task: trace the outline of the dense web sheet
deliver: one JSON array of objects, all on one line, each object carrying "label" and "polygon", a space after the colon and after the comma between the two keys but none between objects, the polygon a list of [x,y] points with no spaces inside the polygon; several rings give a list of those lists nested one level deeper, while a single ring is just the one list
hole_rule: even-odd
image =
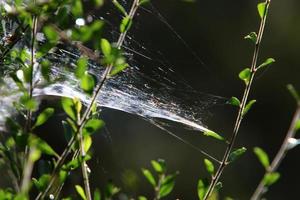
[{"label": "dense web sheet", "polygon": [[[130,67],[124,72],[107,80],[101,92],[97,102],[99,106],[118,110],[133,114],[144,118],[162,129],[170,124],[168,122],[177,122],[187,128],[197,130],[204,132],[209,129],[203,123],[203,118],[207,116],[209,108],[217,104],[224,104],[227,99],[212,95],[201,93],[196,91],[190,86],[172,70],[172,66],[156,51],[152,50],[135,40],[135,36],[129,33],[126,38],[123,47],[126,56]],[[47,59],[51,60],[53,64],[51,71],[52,80],[59,80],[53,84],[47,85],[43,84],[42,78],[38,72],[35,75],[35,79],[40,83],[34,91],[34,96],[43,97],[50,95],[56,96],[77,97],[88,105],[90,98],[80,90],[79,83],[72,73],[77,59],[80,57],[80,53],[76,48],[63,44],[54,52],[47,55]],[[116,40],[118,33],[117,22],[113,22],[111,16],[117,15],[116,10],[109,10],[102,16],[92,16],[95,18],[99,18],[105,21],[108,25],[107,32],[111,34],[111,40]],[[11,113],[11,102],[17,98],[19,94],[2,93],[0,103],[1,121]],[[189,48],[183,39],[174,30],[167,22],[158,11],[152,5],[149,11],[149,7],[138,12],[150,13],[157,16],[152,20],[159,20],[166,25],[185,46]],[[97,65],[91,61],[89,64],[90,72],[100,79],[104,69],[102,66]],[[10,86],[9,91],[17,90],[14,85],[7,77],[6,81]],[[189,49],[194,57],[196,54]],[[138,31],[142,34],[142,28]],[[124,0],[123,4],[127,5]],[[199,62],[203,62],[198,58]]]}]

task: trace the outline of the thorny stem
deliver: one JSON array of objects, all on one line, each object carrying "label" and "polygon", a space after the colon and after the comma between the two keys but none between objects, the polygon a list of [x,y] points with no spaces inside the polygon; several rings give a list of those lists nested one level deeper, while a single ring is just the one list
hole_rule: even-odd
[{"label": "thorny stem", "polygon": [[[56,166],[55,166],[51,176],[51,178],[47,187],[43,192],[40,192],[36,198],[36,200],[40,199],[44,199],[47,194],[50,190],[55,181],[57,174],[59,171],[68,155],[71,153],[71,149],[76,140],[76,135],[80,133],[81,133],[83,126],[87,120],[92,110],[92,108],[98,97],[104,84],[109,77],[109,75],[113,67],[113,65],[108,65],[110,66],[107,66],[98,85],[97,85],[91,98],[91,101],[83,115],[83,116],[79,124],[78,123],[78,128],[76,132],[69,142],[67,146],[57,162]],[[128,16],[131,19],[133,19],[137,10],[139,6],[139,0],[134,0]],[[128,31],[124,31],[126,32],[121,33],[118,39],[117,44],[117,48],[119,48],[120,49],[126,37]]]},{"label": "thorny stem", "polygon": [[[22,181],[21,186],[21,191],[22,193],[26,193],[29,187],[30,182],[31,178],[31,174],[33,169],[34,162],[30,157],[30,156],[35,149],[35,148],[30,147],[26,147],[25,152],[25,158],[28,158],[25,160],[25,164],[24,168]],[[34,90],[33,81],[33,75],[35,59],[35,47],[34,49],[35,40],[37,29],[37,22],[38,20],[36,16],[33,16],[32,32],[31,45],[31,54],[30,79],[28,93],[29,91],[29,98],[31,99],[33,95],[33,88]],[[27,110],[25,130],[28,135],[31,130],[32,111],[31,110]]]},{"label": "thorny stem", "polygon": [[[284,158],[285,158],[286,154],[289,149],[289,139],[294,137],[295,133],[296,133],[295,128],[297,122],[300,117],[300,106],[299,104],[296,110],[292,119],[292,121],[288,130],[285,138],[279,150],[276,155],[271,164],[267,169],[263,177],[265,177],[266,174],[271,173],[276,171],[278,167],[281,163]],[[256,189],[251,198],[251,200],[257,200],[263,195],[266,190],[265,184],[264,183],[264,179],[261,179],[260,183],[259,184]]]},{"label": "thorny stem", "polygon": [[248,98],[251,88],[257,69],[257,63],[260,47],[263,34],[266,22],[267,16],[268,11],[271,0],[266,0],[265,3],[265,11],[261,21],[257,38],[253,55],[251,67],[251,73],[249,82],[245,87],[242,100],[241,103],[235,123],[234,129],[223,157],[222,162],[219,167],[212,179],[207,191],[204,197],[204,200],[207,200],[212,193],[222,174],[224,170],[228,164],[228,159],[233,148],[238,134],[241,123],[243,119],[243,114]]}]

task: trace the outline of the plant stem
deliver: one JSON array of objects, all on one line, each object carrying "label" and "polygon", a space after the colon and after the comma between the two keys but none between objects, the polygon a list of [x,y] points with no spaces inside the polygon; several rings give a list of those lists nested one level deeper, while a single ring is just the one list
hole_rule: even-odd
[{"label": "plant stem", "polygon": [[[68,155],[71,153],[71,149],[73,145],[76,140],[76,135],[80,133],[91,112],[92,108],[98,97],[104,84],[109,77],[109,75],[113,67],[113,65],[108,65],[102,75],[102,78],[99,83],[96,87],[94,91],[92,98],[91,96],[91,101],[83,115],[83,116],[79,124],[78,123],[78,128],[76,132],[69,142],[67,146],[57,162],[56,166],[55,166],[49,183],[45,191],[39,193],[37,197],[36,196],[36,200],[40,199],[44,199],[47,194],[55,181],[56,176],[63,164]],[[139,4],[139,0],[134,0],[128,16],[131,19],[133,19],[138,8]],[[121,48],[126,37],[128,31],[124,31],[126,32],[121,33],[118,39],[117,44],[117,48]]]},{"label": "plant stem", "polygon": [[[281,163],[284,158],[285,158],[286,154],[289,149],[289,139],[294,137],[295,133],[296,133],[295,128],[295,126],[297,122],[300,117],[300,106],[299,104],[296,110],[292,119],[292,121],[288,130],[285,138],[279,150],[273,160],[271,164],[266,171],[263,177],[265,177],[266,174],[271,173],[276,171],[278,167]],[[251,198],[251,200],[258,200],[264,193],[266,188],[264,183],[264,179],[261,179],[260,183],[259,184],[256,189]]]},{"label": "plant stem", "polygon": [[[21,186],[21,191],[23,194],[27,193],[27,192],[29,188],[34,162],[30,157],[31,153],[36,150],[35,149],[34,147],[30,147],[26,146],[25,151],[25,157],[23,175]],[[35,59],[35,50],[34,46],[35,42],[35,38],[37,29],[37,22],[38,20],[36,16],[33,16],[32,34],[31,43],[31,62],[30,70],[31,75],[30,76],[29,89],[28,89],[30,100],[33,96],[33,88],[34,90],[33,81],[33,75]],[[28,134],[31,130],[32,110],[27,110],[26,120],[25,129],[25,133]]]},{"label": "plant stem", "polygon": [[242,100],[241,103],[235,123],[234,129],[230,139],[223,157],[222,162],[219,167],[212,179],[207,191],[204,197],[204,200],[207,200],[213,191],[221,176],[224,170],[228,164],[228,159],[233,148],[238,134],[241,123],[243,119],[243,114],[248,98],[251,88],[256,72],[257,68],[256,67],[262,38],[266,22],[267,15],[269,7],[271,0],[266,0],[265,3],[265,11],[261,21],[257,38],[253,55],[251,67],[251,74],[249,82],[245,87]]}]

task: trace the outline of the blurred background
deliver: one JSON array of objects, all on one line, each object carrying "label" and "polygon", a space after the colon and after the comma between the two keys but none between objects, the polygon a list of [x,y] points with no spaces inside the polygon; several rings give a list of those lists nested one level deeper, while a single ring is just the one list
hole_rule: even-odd
[{"label": "blurred background", "polygon": [[[193,2],[175,0],[152,0],[152,6],[139,10],[130,34],[138,42],[157,55],[173,69],[184,80],[197,91],[211,94],[227,98],[234,96],[240,97],[245,85],[238,79],[238,73],[243,69],[251,64],[252,56],[254,47],[252,42],[242,39],[250,32],[258,30],[259,19],[256,6],[258,2],[250,0],[210,1],[197,0]],[[232,165],[226,168],[222,177],[223,187],[220,193],[221,199],[228,196],[238,199],[249,199],[263,175],[264,170],[252,152],[253,147],[258,146],[264,148],[272,160],[278,150],[285,136],[296,106],[294,101],[286,89],[287,83],[292,83],[300,91],[299,53],[300,49],[300,16],[299,12],[300,2],[296,0],[287,0],[283,2],[279,1],[272,1],[269,15],[259,57],[259,64],[269,57],[275,58],[276,63],[259,73],[254,83],[249,99],[256,99],[257,103],[247,115],[242,124],[236,147],[246,147],[249,151]],[[152,189],[143,176],[140,167],[150,168],[150,160],[161,158],[166,160],[169,172],[180,171],[174,191],[167,199],[197,199],[197,180],[208,176],[204,169],[203,161],[205,157],[191,147],[168,135],[162,130],[141,118],[119,111],[104,108],[101,115],[106,123],[105,129],[95,135],[93,155],[93,160],[89,162],[92,173],[92,187],[103,187],[110,179],[126,193],[135,196],[141,194],[151,197],[153,193]],[[266,199],[297,199],[299,186],[297,173],[300,167],[300,148],[295,148],[289,152],[279,169],[281,176],[280,181],[274,185],[266,195]],[[237,110],[229,105],[222,104],[213,106],[204,112],[205,125],[226,137],[230,137],[232,131]],[[221,159],[226,146],[220,142],[203,136],[196,131],[187,130],[172,123],[172,129],[174,133],[196,146]],[[52,119],[52,126],[40,128],[41,135],[49,139],[49,143],[57,147],[58,151],[63,149],[64,137],[60,134],[62,127],[53,125],[59,123],[65,116],[59,114]],[[81,177],[79,170],[77,175],[66,184],[73,184],[80,181]],[[74,191],[73,187],[69,187],[67,192]],[[100,8],[100,17],[105,12]],[[166,19],[167,23],[163,21],[162,16]],[[180,34],[181,41],[176,33]]]}]

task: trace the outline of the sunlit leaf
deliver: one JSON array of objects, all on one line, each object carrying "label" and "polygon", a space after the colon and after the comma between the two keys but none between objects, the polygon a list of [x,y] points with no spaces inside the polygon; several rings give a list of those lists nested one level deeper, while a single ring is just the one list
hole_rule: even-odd
[{"label": "sunlit leaf", "polygon": [[150,171],[147,169],[142,168],[142,172],[143,174],[152,186],[155,187],[156,186],[156,182],[155,179]]},{"label": "sunlit leaf", "polygon": [[248,68],[247,68],[243,70],[239,73],[239,78],[245,82],[245,84],[248,84],[250,80],[251,74],[251,70]]},{"label": "sunlit leaf", "polygon": [[280,173],[276,172],[272,172],[265,174],[265,175],[263,179],[264,185],[266,186],[270,186],[277,182],[278,181],[280,177]]},{"label": "sunlit leaf", "polygon": [[213,131],[209,130],[208,130],[203,133],[205,136],[212,137],[219,140],[224,140],[224,138],[218,134]]},{"label": "sunlit leaf", "polygon": [[125,16],[127,16],[128,15],[124,7],[116,0],[112,0],[113,3],[118,10]]},{"label": "sunlit leaf", "polygon": [[255,147],[254,150],[254,152],[261,163],[265,168],[266,169],[268,168],[270,164],[269,162],[269,158],[266,152],[262,149],[258,147]]},{"label": "sunlit leaf", "polygon": [[75,76],[78,78],[82,78],[82,77],[85,73],[87,69],[88,61],[86,57],[82,57],[78,59],[76,64],[77,66],[75,70]]},{"label": "sunlit leaf", "polygon": [[237,149],[230,153],[228,160],[228,162],[232,162],[236,160],[245,153],[247,149],[244,147]]},{"label": "sunlit leaf", "polygon": [[92,144],[92,140],[91,136],[87,135],[85,136],[84,137],[84,142],[83,140],[84,146],[84,151],[87,152],[88,152]]},{"label": "sunlit leaf", "polygon": [[252,100],[248,102],[245,107],[243,111],[242,116],[245,116],[252,107],[256,102],[256,100]]},{"label": "sunlit leaf", "polygon": [[72,119],[76,121],[76,112],[74,107],[74,103],[72,99],[65,97],[63,97],[61,101],[63,109],[68,116]]},{"label": "sunlit leaf", "polygon": [[164,178],[161,184],[159,192],[159,195],[161,198],[166,196],[171,193],[175,185],[175,178],[177,174],[173,174],[175,175],[169,175]]},{"label": "sunlit leaf", "polygon": [[166,169],[166,164],[164,160],[160,159],[158,161],[152,160],[151,162],[152,166],[157,173],[164,173]]},{"label": "sunlit leaf", "polygon": [[123,18],[120,25],[120,32],[123,33],[129,30],[132,24],[132,19],[128,16],[127,16]]},{"label": "sunlit leaf", "polygon": [[59,37],[56,30],[51,26],[44,26],[43,29],[43,31],[47,39],[51,42],[57,42],[59,38]]},{"label": "sunlit leaf", "polygon": [[81,79],[80,85],[81,87],[86,93],[91,94],[93,91],[95,85],[95,81],[94,77],[90,74],[89,73],[85,73],[81,78]]},{"label": "sunlit leaf", "polygon": [[266,4],[264,1],[263,3],[259,3],[257,6],[258,12],[261,19],[263,19],[264,15],[265,17],[266,8]]},{"label": "sunlit leaf", "polygon": [[31,128],[34,128],[40,126],[46,122],[54,113],[54,109],[52,108],[47,108],[41,112],[38,116],[36,121],[33,127]]},{"label": "sunlit leaf", "polygon": [[87,200],[84,190],[80,185],[75,185],[75,188],[77,192],[83,200]]},{"label": "sunlit leaf", "polygon": [[231,97],[229,101],[229,105],[230,104],[234,106],[240,107],[240,100],[239,99],[235,97]]},{"label": "sunlit leaf", "polygon": [[96,189],[94,192],[94,196],[93,200],[101,200],[101,194],[99,189]]},{"label": "sunlit leaf", "polygon": [[206,184],[203,180],[199,179],[197,187],[197,191],[199,200],[203,200],[208,188],[207,182]]},{"label": "sunlit leaf", "polygon": [[71,7],[72,9],[71,10],[72,14],[76,17],[79,17],[83,15],[83,8],[82,1],[80,0],[73,0],[72,3],[73,1],[73,5]]},{"label": "sunlit leaf", "polygon": [[275,59],[271,58],[269,58],[265,60],[262,64],[257,67],[257,70],[267,66],[270,65],[275,62]]},{"label": "sunlit leaf", "polygon": [[104,122],[102,120],[96,119],[89,119],[85,125],[84,124],[83,130],[83,134],[86,135],[90,135],[94,134],[97,130],[101,129],[104,125]]},{"label": "sunlit leaf", "polygon": [[112,48],[111,45],[108,40],[107,40],[103,38],[102,40],[101,38],[101,44],[100,42],[102,52],[104,55],[108,57],[109,56],[110,56]]},{"label": "sunlit leaf", "polygon": [[142,6],[150,2],[150,0],[139,0],[139,6]]},{"label": "sunlit leaf", "polygon": [[209,160],[208,159],[204,159],[204,162],[207,172],[211,175],[215,174],[214,173],[214,167],[213,163]]}]

